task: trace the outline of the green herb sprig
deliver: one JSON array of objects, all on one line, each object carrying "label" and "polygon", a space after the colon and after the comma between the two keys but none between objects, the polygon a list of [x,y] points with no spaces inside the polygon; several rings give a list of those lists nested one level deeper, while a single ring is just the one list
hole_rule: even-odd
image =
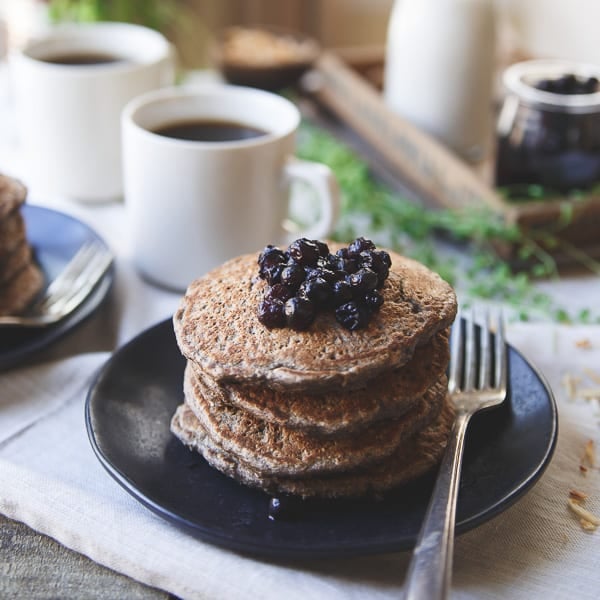
[{"label": "green herb sprig", "polygon": [[49,0],[49,17],[54,22],[72,21],[77,22],[113,21],[138,23],[158,30],[162,30],[176,19],[178,10],[175,0]]},{"label": "green herb sprig", "polygon": [[[500,216],[486,209],[462,211],[445,209],[433,210],[398,195],[374,177],[366,164],[351,149],[324,130],[304,122],[299,131],[297,153],[302,158],[327,164],[336,174],[342,194],[342,214],[334,236],[343,242],[365,233],[365,227],[373,238],[429,266],[464,294],[466,303],[478,299],[501,302],[510,305],[519,319],[524,320],[539,316],[562,322],[600,322],[600,316],[594,316],[589,308],[574,314],[555,304],[550,296],[539,291],[534,281],[541,278],[559,279],[560,275],[556,262],[547,249],[560,247],[592,272],[600,275],[600,263],[573,247],[569,247],[551,232],[524,232],[514,225],[507,225]],[[509,246],[515,250],[519,269],[502,257],[499,248]],[[456,253],[457,243],[466,248],[468,252]],[[567,224],[570,215],[564,213],[563,220]]]}]

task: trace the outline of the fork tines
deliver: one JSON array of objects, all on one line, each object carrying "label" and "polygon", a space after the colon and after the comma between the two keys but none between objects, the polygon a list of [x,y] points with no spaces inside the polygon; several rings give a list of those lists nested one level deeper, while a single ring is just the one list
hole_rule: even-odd
[{"label": "fork tines", "polygon": [[506,387],[507,378],[505,352],[505,327],[503,315],[501,311],[496,312],[493,318],[487,309],[481,324],[476,321],[473,310],[460,313],[453,327],[451,341],[451,358],[449,373],[449,392]]},{"label": "fork tines", "polygon": [[37,304],[36,308],[42,309],[46,306],[51,305],[56,301],[67,295],[86,268],[90,261],[99,255],[101,251],[104,252],[103,246],[99,242],[94,240],[83,244],[71,259],[67,265],[49,285],[44,295]]},{"label": "fork tines", "polygon": [[55,314],[64,314],[69,312],[81,302],[89,293],[112,262],[112,255],[99,241],[92,241],[84,244],[78,251],[65,268],[50,285],[45,296],[39,306],[40,312]]}]

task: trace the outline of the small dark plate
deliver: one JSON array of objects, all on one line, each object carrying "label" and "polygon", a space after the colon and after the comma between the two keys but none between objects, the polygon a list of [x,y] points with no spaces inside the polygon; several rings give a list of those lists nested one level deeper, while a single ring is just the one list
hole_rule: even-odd
[{"label": "small dark plate", "polygon": [[[167,320],[144,332],[115,353],[99,373],[88,394],[86,405],[86,424],[93,449],[106,470],[132,495],[155,513],[207,541],[237,551],[276,558],[309,558],[360,555],[408,549],[414,545],[432,489],[432,476],[397,489],[380,500],[342,501],[307,501],[296,507],[300,511],[293,519],[273,521],[267,518],[269,497],[262,492],[240,485],[211,468],[201,456],[186,449],[169,431],[169,423],[177,405],[183,401],[182,385],[185,362],[177,348],[171,321]],[[525,493],[541,475],[551,458],[557,437],[557,412],[552,394],[542,378],[515,349],[509,348],[511,397],[501,408],[475,416],[470,427],[464,459],[457,517],[457,531],[461,533],[477,526],[503,511]]]},{"label": "small dark plate", "polygon": [[[68,215],[48,208],[26,204],[21,209],[25,221],[28,241],[32,246],[35,258],[43,271],[46,282],[51,282],[61,271],[85,242],[96,241],[109,248],[99,235],[84,223]],[[35,328],[5,327],[0,331],[0,369],[5,369],[18,363],[34,353],[43,349],[73,330],[97,309],[105,298],[111,286],[114,275],[114,268],[112,264],[100,281],[74,312],[59,322],[50,326]]]},{"label": "small dark plate", "polygon": [[[320,53],[320,47],[315,40],[305,35],[280,28],[265,26],[242,27],[238,26],[225,29],[220,35],[211,52],[213,61],[224,77],[230,84],[254,87],[270,91],[277,91],[295,84],[300,78],[312,65]],[[244,61],[232,60],[227,52],[228,44],[235,35],[252,36],[265,36],[277,43],[290,43],[290,53],[296,45],[300,50],[295,59],[267,61],[253,61],[250,48]],[[258,52],[265,51],[259,47]]]}]

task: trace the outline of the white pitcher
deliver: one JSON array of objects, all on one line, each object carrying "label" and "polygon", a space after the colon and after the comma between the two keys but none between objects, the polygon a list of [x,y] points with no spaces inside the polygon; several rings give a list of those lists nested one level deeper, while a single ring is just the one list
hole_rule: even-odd
[{"label": "white pitcher", "polygon": [[492,101],[495,57],[495,13],[491,0],[395,0],[388,28],[387,50],[384,89],[384,100],[393,110],[423,130],[434,136],[467,161],[481,160],[490,148],[493,125]]}]

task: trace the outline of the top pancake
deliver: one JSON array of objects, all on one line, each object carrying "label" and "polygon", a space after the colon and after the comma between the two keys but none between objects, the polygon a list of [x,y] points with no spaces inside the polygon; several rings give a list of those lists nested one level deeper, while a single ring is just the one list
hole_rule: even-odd
[{"label": "top pancake", "polygon": [[452,288],[437,275],[416,261],[391,252],[392,268],[382,290],[385,302],[366,328],[350,331],[341,326],[330,312],[321,312],[307,331],[295,331],[289,328],[269,329],[258,321],[257,310],[267,284],[258,278],[257,253],[244,255],[231,260],[190,284],[174,317],[174,328],[178,344],[183,354],[217,382],[264,383],[275,389],[325,390],[340,386],[349,388],[364,386],[364,381],[390,369],[399,368],[410,360],[417,345],[426,343],[434,335],[451,324],[456,314],[456,298]]}]

